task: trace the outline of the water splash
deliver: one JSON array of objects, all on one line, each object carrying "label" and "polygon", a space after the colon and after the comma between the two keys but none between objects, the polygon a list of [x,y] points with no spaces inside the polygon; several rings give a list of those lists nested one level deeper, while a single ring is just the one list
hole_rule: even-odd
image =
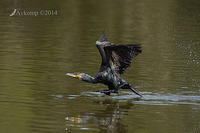
[{"label": "water splash", "polygon": [[[173,94],[167,93],[169,94],[160,93],[144,92],[140,93],[143,95],[143,98],[139,98],[137,95],[133,95],[133,93],[124,91],[120,91],[122,92],[119,95],[115,94],[110,95],[112,96],[107,96],[101,93],[97,92],[84,92],[79,96],[85,96],[96,99],[110,99],[117,100],[120,102],[124,102],[132,100],[132,103],[137,104],[157,105],[170,105],[183,104],[196,105],[200,105],[200,96],[191,95],[191,92],[189,96],[185,91],[183,94]],[[77,95],[76,97],[78,97]]]}]

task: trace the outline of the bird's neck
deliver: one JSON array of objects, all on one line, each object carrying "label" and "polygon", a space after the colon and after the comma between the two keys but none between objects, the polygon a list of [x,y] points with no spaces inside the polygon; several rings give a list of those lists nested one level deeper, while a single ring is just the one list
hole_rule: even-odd
[{"label": "bird's neck", "polygon": [[87,74],[85,74],[83,78],[82,76],[82,80],[86,82],[93,83],[97,83],[97,80],[93,77]]}]

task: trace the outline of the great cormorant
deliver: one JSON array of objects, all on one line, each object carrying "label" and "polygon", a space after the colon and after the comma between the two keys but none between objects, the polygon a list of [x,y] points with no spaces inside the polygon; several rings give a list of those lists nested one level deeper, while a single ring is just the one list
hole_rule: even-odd
[{"label": "great cormorant", "polygon": [[101,66],[99,70],[94,77],[84,73],[67,73],[66,75],[76,78],[77,78],[83,81],[91,83],[102,83],[108,86],[109,90],[100,90],[100,92],[110,95],[111,91],[113,93],[118,93],[119,89],[129,89],[133,91],[133,92],[141,97],[143,96],[140,94],[129,85],[125,80],[120,77],[120,75],[124,73],[125,69],[130,66],[132,58],[136,57],[138,54],[142,52],[139,44],[128,44],[126,45],[114,44],[108,41],[104,33],[96,42],[96,45],[100,53],[102,59]]}]

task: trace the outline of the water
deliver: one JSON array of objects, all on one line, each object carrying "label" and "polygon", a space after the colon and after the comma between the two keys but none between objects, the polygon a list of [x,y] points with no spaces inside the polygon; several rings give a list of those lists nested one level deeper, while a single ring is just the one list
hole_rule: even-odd
[{"label": "water", "polygon": [[[59,132],[74,133],[80,132],[95,133],[176,133],[200,133],[200,128],[200,33],[200,2],[196,0],[188,1],[173,1],[175,0],[161,1],[156,0],[150,1],[137,0],[115,1],[72,0],[62,1],[51,1],[42,3],[35,1],[16,1],[10,2],[1,2],[0,25],[0,76],[0,132],[5,133],[30,133],[28,132],[42,133],[46,132],[51,133]],[[92,75],[98,70],[101,58],[95,46],[95,42],[101,35],[105,29],[110,42],[127,44],[134,43],[141,43],[142,47],[143,53],[136,58],[131,66],[122,77],[128,81],[134,88],[143,94],[144,97],[140,99],[129,91],[121,91],[119,95],[106,96],[92,91],[107,88],[102,84],[95,85],[86,83],[64,76],[68,72],[85,72]],[[15,9],[22,11],[37,11],[49,9],[59,12],[57,15],[47,16],[41,15],[37,16],[15,15],[11,17],[9,16]]]}]

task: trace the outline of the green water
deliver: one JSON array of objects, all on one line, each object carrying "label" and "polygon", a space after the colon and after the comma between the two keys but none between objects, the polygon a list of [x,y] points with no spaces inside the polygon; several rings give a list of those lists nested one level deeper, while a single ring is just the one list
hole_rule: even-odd
[{"label": "green water", "polygon": [[[0,5],[0,106],[0,132],[5,133],[122,133],[200,133],[200,7],[200,2],[197,0],[186,1],[170,0],[163,1],[155,0],[150,1],[140,0],[104,0],[100,1],[94,0],[28,1],[14,0],[16,1],[2,1]],[[106,96],[92,91],[97,90],[106,89],[106,86],[99,84],[95,85],[86,83],[64,76],[68,72],[83,72],[93,75],[98,71],[101,62],[101,58],[95,45],[95,41],[100,37],[105,29],[109,41],[122,44],[141,43],[143,52],[134,60],[132,65],[122,77],[128,81],[134,88],[143,94],[144,98],[140,99],[129,91],[121,91],[119,95]],[[40,14],[38,16],[17,14],[9,16],[15,9],[21,12],[37,12],[50,10],[57,14],[48,15]]]}]

